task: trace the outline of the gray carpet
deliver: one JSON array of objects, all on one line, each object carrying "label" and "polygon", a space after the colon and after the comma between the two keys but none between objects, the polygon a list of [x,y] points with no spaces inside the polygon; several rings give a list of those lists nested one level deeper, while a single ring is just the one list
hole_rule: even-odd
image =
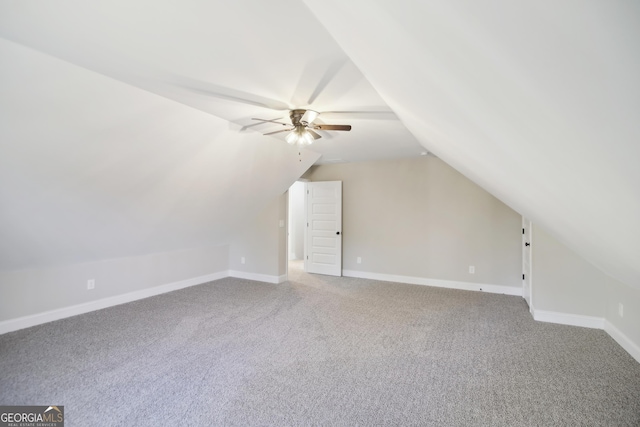
[{"label": "gray carpet", "polygon": [[343,425],[518,426],[640,426],[640,366],[603,331],[533,322],[522,299],[517,297],[389,283],[360,279],[313,276],[293,271],[290,282],[275,285],[230,278],[0,336],[0,405],[65,405],[66,426]]}]

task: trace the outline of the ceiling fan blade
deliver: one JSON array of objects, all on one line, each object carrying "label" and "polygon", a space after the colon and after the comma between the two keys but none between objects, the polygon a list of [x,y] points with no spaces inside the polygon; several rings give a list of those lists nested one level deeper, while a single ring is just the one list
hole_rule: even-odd
[{"label": "ceiling fan blade", "polygon": [[285,123],[274,120],[263,119],[257,118],[252,118],[252,120],[256,120],[257,121],[273,123],[280,124],[286,126],[291,126],[291,124],[289,123]]},{"label": "ceiling fan blade", "polygon": [[332,62],[327,69],[318,83],[315,89],[308,99],[308,104],[312,104],[317,98],[325,89],[330,82],[334,79],[340,70],[347,62],[347,58],[339,58],[341,59]]},{"label": "ceiling fan blade", "polygon": [[336,118],[343,117],[348,114],[348,119],[383,120],[399,120],[397,116],[393,111],[389,110],[366,111],[362,110],[356,110],[352,111],[327,111],[321,113],[323,117],[329,118],[333,117]]},{"label": "ceiling fan blade", "polygon": [[186,90],[208,96],[232,101],[280,111],[289,110],[289,106],[283,102],[242,91],[194,79],[183,77],[175,79],[171,84]]},{"label": "ceiling fan blade", "polygon": [[[248,121],[252,118],[248,117],[243,117],[235,120],[231,120],[231,122],[239,127],[240,127],[239,131],[242,132],[249,130],[251,130],[256,127],[264,125],[264,123],[262,122],[253,122],[249,124],[248,125]],[[269,120],[279,120],[282,118],[280,117],[273,117],[275,118]]]},{"label": "ceiling fan blade", "polygon": [[240,128],[240,132],[243,132],[247,130],[252,128],[253,127],[261,125],[263,123],[254,123],[250,125],[245,125]]},{"label": "ceiling fan blade", "polygon": [[290,129],[282,129],[275,131],[263,134],[264,135],[272,135],[278,133],[285,132],[293,130],[292,128]]},{"label": "ceiling fan blade", "polygon": [[314,139],[320,139],[321,137],[321,135],[320,135],[311,129],[307,128],[307,131],[312,135]]},{"label": "ceiling fan blade", "polygon": [[319,113],[313,110],[306,110],[302,117],[300,118],[300,122],[305,122],[308,124],[310,124],[318,117]]},{"label": "ceiling fan blade", "polygon": [[348,61],[347,56],[342,55],[335,57],[323,57],[306,64],[305,68],[301,74],[296,88],[292,97],[291,102],[296,105],[310,105],[324,92],[326,87],[332,82],[343,67]]},{"label": "ceiling fan blade", "polygon": [[350,131],[352,127],[351,125],[339,125],[323,124],[319,124],[315,126],[314,125],[313,129],[323,130],[338,131]]}]

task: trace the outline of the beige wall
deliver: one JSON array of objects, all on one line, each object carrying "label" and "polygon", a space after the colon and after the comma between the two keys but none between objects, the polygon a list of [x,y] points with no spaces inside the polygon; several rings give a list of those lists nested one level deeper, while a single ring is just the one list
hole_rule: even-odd
[{"label": "beige wall", "polygon": [[[640,290],[628,286],[608,276],[606,283],[607,287],[606,312],[606,320],[610,323],[634,343],[636,347],[640,350]],[[623,305],[623,316],[621,317],[618,312],[618,307],[621,302]],[[640,354],[635,358],[640,362],[639,358]]]},{"label": "beige wall", "polygon": [[[172,252],[78,264],[7,272],[0,273],[0,321],[41,313],[142,290],[220,272],[225,272],[228,268],[228,259],[229,247],[225,245]],[[87,282],[90,278],[95,280],[95,289],[87,291]]]},{"label": "beige wall", "polygon": [[[286,222],[287,206],[287,194],[285,193],[270,201],[264,209],[244,226],[241,233],[230,244],[229,269],[240,272],[273,276],[280,276],[286,273],[287,264],[286,247],[286,227],[280,227],[281,220]],[[241,257],[245,257],[245,264],[241,263]]]},{"label": "beige wall", "polygon": [[[396,160],[314,166],[304,177],[316,181],[343,180],[343,269],[375,273],[521,287],[521,216],[439,159],[428,156],[424,157]],[[469,265],[475,266],[475,274],[469,274]],[[362,264],[355,263],[357,256],[362,258]]]},{"label": "beige wall", "polygon": [[608,277],[597,268],[550,235],[539,226],[534,224],[532,228],[532,303],[535,310],[547,311],[597,317],[601,318],[605,317],[606,299],[606,292],[605,285]]},{"label": "beige wall", "polygon": [[[595,319],[605,319],[603,325],[606,331],[624,347],[640,362],[640,290],[630,287],[607,275],[546,232],[539,226],[534,224],[532,242],[532,276],[533,306],[537,317],[544,312],[550,312],[560,320],[563,315],[589,316]],[[623,304],[623,315],[619,315],[619,304]]]}]

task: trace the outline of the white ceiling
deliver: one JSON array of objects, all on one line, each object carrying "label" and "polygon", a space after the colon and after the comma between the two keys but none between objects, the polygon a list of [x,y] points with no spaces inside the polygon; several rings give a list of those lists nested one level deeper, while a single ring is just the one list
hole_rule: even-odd
[{"label": "white ceiling", "polygon": [[[320,112],[353,111],[349,113],[320,115],[320,120],[332,124],[353,124],[352,132],[321,132],[323,138],[312,149],[330,160],[339,158],[349,161],[418,155],[424,150],[303,3],[295,0],[225,2],[192,0],[163,3],[162,7],[150,0],[139,0],[132,2],[86,2],[75,0],[62,0],[34,5],[21,2],[3,5],[0,21],[0,36],[213,115],[230,122],[230,129],[240,132],[265,133],[280,129],[280,125],[259,125],[250,118],[281,119],[290,123],[288,110],[295,108],[311,108]],[[265,137],[265,143],[283,141],[286,133]]]},{"label": "white ceiling", "polygon": [[[285,188],[322,154],[320,161],[349,161],[418,155],[425,147],[613,276],[628,284],[640,286],[640,169],[635,166],[640,154],[638,118],[640,111],[639,6],[636,2],[567,0],[563,2],[455,1],[367,1],[295,0],[223,2],[81,1],[60,0],[53,2],[0,2],[0,113],[0,195],[4,205],[0,213],[0,269],[163,251],[227,241],[242,219]],[[326,123],[353,124],[353,132],[326,134],[298,162],[298,152],[278,138],[260,135],[279,128],[256,124],[250,118],[285,118],[291,107],[353,112],[320,116]]]}]

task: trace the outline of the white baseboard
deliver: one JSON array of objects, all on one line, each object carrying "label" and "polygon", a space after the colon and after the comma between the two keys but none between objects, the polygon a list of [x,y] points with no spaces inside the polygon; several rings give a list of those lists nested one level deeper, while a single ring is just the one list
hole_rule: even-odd
[{"label": "white baseboard", "polygon": [[[534,319],[538,321],[597,329],[603,329],[625,350],[640,364],[640,346],[631,340],[612,324],[603,318],[597,317],[539,310],[531,306],[530,311]],[[496,285],[492,285],[422,278],[417,277],[393,275],[347,270],[343,270],[343,276],[402,283],[459,289],[511,295],[522,296],[523,289]]]},{"label": "white baseboard", "polygon": [[[158,295],[228,277],[234,277],[277,284],[289,280],[287,275],[276,276],[230,270],[210,274],[141,290],[72,306],[0,322],[0,335],[41,324],[98,310]],[[531,311],[535,320],[545,322],[599,329],[603,329],[624,349],[640,364],[640,346],[631,340],[612,324],[603,318],[539,310],[535,310],[531,306]],[[348,270],[343,270],[343,276],[402,283],[459,289],[511,295],[522,296],[522,289],[496,285],[489,285],[466,282],[460,282],[404,276],[382,274]]]},{"label": "white baseboard", "polygon": [[350,270],[342,270],[343,276],[392,282],[448,288],[473,291],[480,291],[498,294],[521,296],[523,291],[521,287],[512,287],[499,285],[464,282],[435,279],[407,276],[383,274]]},{"label": "white baseboard", "polygon": [[607,320],[605,320],[604,325],[604,330],[624,349],[638,362],[640,363],[640,346],[632,341],[610,322]]},{"label": "white baseboard", "polygon": [[288,280],[288,275],[283,275],[279,276],[245,272],[234,270],[228,270],[228,276],[232,277],[244,279],[269,283],[278,284]]},{"label": "white baseboard", "polygon": [[0,322],[0,335],[22,329],[85,313],[110,307],[189,287],[228,277],[228,271],[223,271],[206,275],[141,290],[71,306],[36,314],[8,320]]},{"label": "white baseboard", "polygon": [[532,310],[533,318],[537,321],[553,323],[566,325],[577,326],[596,329],[604,329],[604,324],[605,320],[604,318],[589,316],[556,312],[537,310]]},{"label": "white baseboard", "polygon": [[597,329],[602,329],[608,334],[626,351],[640,364],[640,346],[625,335],[610,322],[604,318],[555,312],[536,310],[532,310],[533,318],[538,321]]}]

